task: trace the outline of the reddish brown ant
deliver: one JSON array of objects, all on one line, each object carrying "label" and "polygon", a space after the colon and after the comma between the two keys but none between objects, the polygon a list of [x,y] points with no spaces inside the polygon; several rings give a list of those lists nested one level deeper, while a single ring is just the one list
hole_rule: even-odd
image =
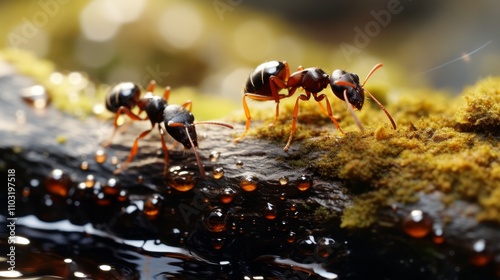
[{"label": "reddish brown ant", "polygon": [[[165,143],[164,134],[161,124],[163,122],[167,131],[174,139],[182,144],[187,149],[193,148],[202,177],[205,177],[205,172],[196,148],[198,147],[195,125],[200,124],[213,124],[233,128],[232,126],[221,122],[206,121],[194,123],[194,117],[191,112],[192,102],[188,101],[181,105],[172,104],[168,106],[168,100],[170,93],[170,87],[166,87],[163,97],[152,95],[156,84],[155,81],[151,81],[143,98],[140,98],[140,90],[138,86],[132,83],[121,83],[112,88],[106,97],[106,107],[111,111],[116,113],[114,123],[114,130],[111,138],[103,144],[108,146],[118,127],[118,119],[121,113],[125,113],[134,120],[150,120],[152,126],[149,130],[144,131],[135,139],[127,159],[120,168],[115,171],[117,174],[123,171],[132,160],[137,153],[139,140],[148,135],[154,128],[157,123],[158,126],[165,158],[164,176],[166,173],[169,159],[168,156],[168,149]],[[136,105],[139,109],[139,114],[145,110],[147,116],[143,119],[131,111]]]},{"label": "reddish brown ant", "polygon": [[[366,82],[373,72],[383,65],[378,63],[369,73],[362,85],[359,84],[359,77],[355,74],[340,70],[335,70],[331,77],[321,69],[316,67],[303,69],[300,65],[295,73],[289,74],[289,68],[287,62],[271,61],[259,65],[250,75],[247,81],[244,89],[243,104],[245,114],[247,118],[245,131],[235,142],[241,141],[244,137],[249,129],[251,118],[250,112],[246,103],[246,97],[259,101],[265,101],[274,100],[276,103],[276,113],[274,121],[271,125],[274,125],[279,115],[279,100],[292,96],[299,87],[303,88],[305,92],[297,97],[294,108],[292,118],[292,126],[288,142],[284,148],[285,152],[289,149],[296,127],[299,100],[309,100],[311,96],[317,101],[322,111],[327,114],[336,127],[340,132],[344,133],[334,116],[327,96],[319,93],[330,84],[332,90],[337,97],[360,110],[362,108],[364,100],[364,90],[368,93],[384,111],[389,118],[395,130],[396,126],[392,118],[383,106],[367,91],[363,87]],[[349,110],[361,131],[365,130],[350,106],[348,106]],[[289,94],[279,94],[279,90],[287,88]],[[326,111],[321,103],[324,98],[326,105]]]}]

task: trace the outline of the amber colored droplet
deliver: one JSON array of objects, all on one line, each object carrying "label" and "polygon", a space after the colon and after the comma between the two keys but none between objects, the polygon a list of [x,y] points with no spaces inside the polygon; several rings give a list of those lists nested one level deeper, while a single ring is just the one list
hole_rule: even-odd
[{"label": "amber colored droplet", "polygon": [[97,205],[102,206],[109,206],[111,204],[111,200],[107,197],[106,196],[102,191],[99,191],[95,196],[95,201]]},{"label": "amber colored droplet", "polygon": [[80,165],[80,168],[85,171],[86,170],[90,169],[89,168],[89,164],[88,161],[82,161]]},{"label": "amber colored droplet", "polygon": [[228,187],[223,189],[221,194],[220,196],[220,200],[221,202],[226,204],[231,203],[234,198],[236,194],[236,192],[231,188]]},{"label": "amber colored droplet", "polygon": [[279,197],[280,200],[284,201],[286,198],[286,193],[281,193]]},{"label": "amber colored droplet", "polygon": [[44,183],[46,190],[50,193],[64,197],[67,196],[68,191],[72,183],[71,179],[70,179],[69,175],[60,169],[55,169],[51,171],[51,172],[45,179]]},{"label": "amber colored droplet", "polygon": [[33,107],[37,109],[42,109],[46,107],[50,102],[50,97],[47,91],[44,86],[40,85],[34,85],[36,86],[29,87],[22,90],[21,95],[23,100],[28,104]]},{"label": "amber colored droplet", "polygon": [[316,255],[325,258],[329,257],[333,252],[334,248],[335,240],[331,238],[322,237],[318,239],[316,249]]},{"label": "amber colored droplet", "polygon": [[290,231],[286,238],[286,241],[289,243],[294,243],[296,239],[296,233],[292,231]]},{"label": "amber colored droplet", "polygon": [[138,175],[137,178],[137,182],[138,184],[142,184],[144,181],[144,179],[142,175]]},{"label": "amber colored droplet", "polygon": [[95,152],[95,161],[100,164],[104,163],[106,161],[107,157],[107,156],[104,150],[100,149]]},{"label": "amber colored droplet", "polygon": [[212,245],[214,249],[219,250],[223,247],[224,243],[224,238],[213,238],[212,241]]},{"label": "amber colored droplet", "polygon": [[227,222],[228,216],[227,211],[221,208],[214,208],[207,213],[204,218],[204,225],[207,230],[211,232],[222,232],[226,230],[227,228]]},{"label": "amber colored droplet", "polygon": [[296,211],[297,209],[297,204],[294,203],[290,205],[290,210],[292,211]]},{"label": "amber colored droplet", "polygon": [[312,181],[311,177],[306,175],[303,175],[298,178],[296,184],[297,182],[297,189],[301,191],[307,191],[312,185]]},{"label": "amber colored droplet", "polygon": [[120,202],[124,202],[128,200],[128,192],[125,190],[120,190],[119,194],[118,195],[117,200]]},{"label": "amber colored droplet", "polygon": [[87,175],[85,180],[84,183],[86,187],[86,188],[90,188],[94,187],[95,181],[95,179],[93,175],[89,174],[90,175]]},{"label": "amber colored droplet", "polygon": [[236,166],[237,168],[241,168],[244,164],[243,161],[239,160],[236,161]]},{"label": "amber colored droplet", "polygon": [[422,238],[428,235],[432,228],[432,219],[429,215],[424,212],[420,210],[412,210],[408,216],[404,218],[403,223],[403,229],[405,233],[414,238]]},{"label": "amber colored droplet", "polygon": [[119,183],[119,181],[118,180],[114,178],[110,178],[104,186],[103,185],[102,191],[107,195],[113,196],[117,196],[120,190]]},{"label": "amber colored droplet", "polygon": [[209,156],[209,160],[212,162],[216,162],[219,158],[221,153],[217,151],[212,151]]},{"label": "amber colored droplet", "polygon": [[179,168],[175,167],[170,169],[169,180],[168,179],[169,186],[178,191],[182,192],[186,192],[192,189],[196,184],[196,178],[193,172],[187,171],[182,171],[179,166]]},{"label": "amber colored droplet", "polygon": [[254,191],[257,187],[257,182],[255,177],[251,176],[246,176],[241,182],[241,188],[245,191],[250,192]]},{"label": "amber colored droplet", "polygon": [[486,241],[483,239],[479,239],[473,244],[472,248],[474,253],[471,257],[470,259],[471,263],[475,266],[484,266],[488,264],[491,260],[492,258],[491,254],[487,253],[486,246]]},{"label": "amber colored droplet", "polygon": [[213,172],[213,178],[216,179],[221,179],[224,175],[224,169],[222,167],[218,167],[214,169],[213,168],[212,174]]},{"label": "amber colored droplet", "polygon": [[157,194],[152,194],[146,200],[145,199],[143,212],[147,215],[148,218],[153,219],[157,218],[160,213],[161,205],[162,207],[163,198],[161,195]]},{"label": "amber colored droplet", "polygon": [[112,156],[111,158],[111,162],[113,165],[117,165],[119,163],[118,158],[117,156]]},{"label": "amber colored droplet", "polygon": [[444,243],[443,229],[440,227],[442,226],[434,225],[433,230],[433,236],[432,238],[434,243],[436,244],[440,244]]},{"label": "amber colored droplet", "polygon": [[22,191],[22,196],[26,198],[29,197],[31,192],[29,187],[24,187]]},{"label": "amber colored droplet", "polygon": [[277,211],[276,206],[268,202],[264,210],[264,217],[269,220],[273,220],[276,219],[277,215]]},{"label": "amber colored droplet", "polygon": [[289,179],[287,177],[283,176],[279,178],[279,183],[281,186],[285,186],[289,183]]},{"label": "amber colored droplet", "polygon": [[315,236],[310,235],[302,239],[296,241],[296,244],[295,244],[297,248],[300,253],[306,256],[315,254],[314,253],[316,248],[316,241],[314,237]]}]

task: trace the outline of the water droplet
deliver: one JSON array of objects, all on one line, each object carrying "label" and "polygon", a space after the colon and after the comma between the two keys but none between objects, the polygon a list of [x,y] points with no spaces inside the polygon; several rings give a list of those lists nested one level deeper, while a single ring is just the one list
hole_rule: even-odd
[{"label": "water droplet", "polygon": [[216,179],[221,179],[224,175],[224,171],[223,167],[218,167],[214,169],[213,168],[212,174],[213,172],[213,178]]},{"label": "water droplet", "polygon": [[100,190],[95,193],[94,194],[94,200],[97,205],[102,206],[108,206],[111,204],[111,200],[106,196],[104,192],[101,191],[103,190]]},{"label": "water droplet", "polygon": [[64,197],[66,196],[70,187],[72,183],[72,182],[69,175],[65,172],[60,169],[55,169],[51,171],[51,172],[45,179],[44,183],[46,190],[50,193]]},{"label": "water droplet", "polygon": [[219,158],[221,153],[217,151],[212,151],[209,156],[210,163],[211,162],[216,162]]},{"label": "water droplet", "polygon": [[29,187],[24,187],[22,191],[22,196],[26,198],[30,196],[31,191]]},{"label": "water droplet", "polygon": [[316,255],[321,257],[324,258],[328,258],[333,252],[335,241],[335,240],[331,238],[322,237],[318,239],[317,244],[316,251]]},{"label": "water droplet", "polygon": [[151,219],[155,219],[159,216],[161,207],[163,202],[163,197],[158,194],[153,194],[149,196],[145,199],[143,212]]},{"label": "water droplet", "polygon": [[236,194],[236,193],[232,188],[228,187],[223,189],[221,194],[220,196],[220,200],[221,202],[226,204],[231,203]]},{"label": "water droplet", "polygon": [[433,242],[436,244],[440,244],[444,243],[443,229],[442,228],[440,225],[434,225],[433,228]]},{"label": "water droplet", "polygon": [[289,183],[289,179],[285,176],[283,176],[279,178],[279,183],[281,186],[285,186]]},{"label": "water droplet", "polygon": [[311,177],[306,175],[303,175],[299,177],[296,182],[297,186],[297,189],[301,191],[307,191],[312,185],[312,179]]},{"label": "water droplet", "polygon": [[112,156],[111,158],[111,162],[113,165],[117,165],[119,163],[118,158],[117,156]]},{"label": "water droplet", "polygon": [[90,175],[87,175],[85,180],[84,183],[87,188],[91,188],[93,187],[95,183],[95,179],[93,175],[89,174]]},{"label": "water droplet", "polygon": [[37,109],[42,109],[46,107],[49,103],[50,101],[50,97],[47,91],[44,86],[38,85],[37,85],[23,89],[21,95],[23,100],[28,104],[32,106]]},{"label": "water droplet", "polygon": [[138,175],[137,178],[137,182],[138,184],[142,184],[144,181],[144,179],[142,175]]},{"label": "water droplet", "polygon": [[95,152],[95,161],[100,164],[104,163],[106,161],[107,157],[107,156],[104,150],[100,149]]},{"label": "water droplet", "polygon": [[296,233],[292,231],[290,231],[286,238],[286,240],[288,243],[292,243],[295,242],[296,238]]},{"label": "water droplet", "polygon": [[250,192],[254,191],[257,187],[257,182],[255,177],[248,175],[250,176],[246,176],[241,182],[241,188],[245,191]]},{"label": "water droplet", "polygon": [[414,238],[422,238],[428,235],[432,228],[432,219],[429,215],[424,212],[420,210],[412,210],[408,216],[404,218],[403,223],[403,229],[405,233]]},{"label": "water droplet", "polygon": [[227,211],[221,208],[214,208],[207,213],[204,218],[204,224],[205,228],[211,232],[222,232],[226,230],[227,229],[227,225],[228,215]]},{"label": "water droplet", "polygon": [[268,202],[264,210],[264,217],[269,220],[274,220],[277,216],[277,211],[276,206]]},{"label": "water droplet", "polygon": [[213,238],[212,241],[212,245],[214,249],[219,250],[223,247],[225,239],[220,237],[218,238]]},{"label": "water droplet", "polygon": [[107,182],[103,187],[102,190],[104,193],[104,194],[112,196],[117,196],[120,190],[119,182],[118,180],[114,178],[110,178]]},{"label": "water droplet", "polygon": [[286,198],[286,193],[281,193],[279,197],[280,200],[284,201]]},{"label": "water droplet", "polygon": [[310,235],[306,237],[297,241],[295,244],[299,252],[304,255],[307,256],[313,255],[316,248],[316,242],[314,238],[314,236]]},{"label": "water droplet", "polygon": [[486,249],[486,242],[484,239],[480,239],[475,242],[474,243],[472,247],[473,252],[474,252],[470,259],[471,263],[475,266],[484,266],[488,264],[491,260],[492,258],[491,254],[488,253]]},{"label": "water droplet", "polygon": [[120,190],[120,191],[118,195],[117,200],[120,202],[126,202],[128,199],[128,194],[127,190]]},{"label": "water droplet", "polygon": [[80,168],[85,171],[89,169],[89,165],[88,161],[82,161],[80,165]]},{"label": "water droplet", "polygon": [[181,166],[175,166],[171,168],[170,169],[169,178],[168,180],[169,186],[176,190],[181,192],[185,192],[191,190],[196,184],[196,178],[193,172],[182,170]]}]

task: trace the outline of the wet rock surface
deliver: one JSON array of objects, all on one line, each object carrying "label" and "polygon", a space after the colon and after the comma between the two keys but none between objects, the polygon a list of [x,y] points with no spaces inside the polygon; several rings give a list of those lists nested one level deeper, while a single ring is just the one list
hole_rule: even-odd
[{"label": "wet rock surface", "polygon": [[[1,117],[0,146],[2,173],[15,168],[16,180],[16,234],[30,240],[30,245],[17,245],[17,269],[25,276],[52,275],[62,277],[76,277],[77,272],[95,279],[257,279],[262,276],[266,279],[448,279],[495,279],[500,271],[498,226],[494,224],[479,224],[474,216],[475,205],[464,201],[455,201],[445,206],[437,193],[422,193],[417,203],[388,205],[377,214],[378,220],[372,227],[361,229],[346,229],[340,227],[343,210],[358,193],[346,187],[349,183],[323,178],[310,166],[298,163],[317,156],[321,151],[302,154],[300,141],[294,142],[288,154],[282,150],[282,144],[249,136],[241,143],[234,145],[231,140],[244,129],[242,125],[235,125],[234,131],[220,127],[198,126],[199,150],[206,172],[206,178],[202,178],[192,151],[184,151],[169,138],[169,176],[163,177],[163,157],[158,131],[153,131],[150,137],[141,140],[139,153],[126,170],[119,174],[112,173],[127,157],[132,143],[139,133],[149,128],[149,122],[135,122],[125,131],[116,137],[109,147],[104,148],[100,145],[112,133],[112,120],[79,119],[63,113],[50,106],[43,109],[35,108],[21,98],[22,90],[35,84],[31,78],[4,70],[0,80]],[[2,251],[7,250],[6,238],[2,238]],[[4,206],[0,211],[2,216],[9,217]],[[110,269],[102,269],[101,265],[110,265]],[[445,215],[446,221],[438,220]]]}]

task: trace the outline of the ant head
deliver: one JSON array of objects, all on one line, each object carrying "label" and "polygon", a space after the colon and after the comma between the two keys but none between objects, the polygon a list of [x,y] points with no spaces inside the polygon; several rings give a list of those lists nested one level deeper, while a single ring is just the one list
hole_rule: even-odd
[{"label": "ant head", "polygon": [[174,139],[182,144],[187,149],[198,146],[196,130],[194,124],[194,117],[192,113],[182,106],[173,104],[166,107],[163,112],[164,123],[167,131]]},{"label": "ant head", "polygon": [[141,91],[139,87],[135,84],[131,82],[124,82],[116,85],[111,89],[106,97],[106,101],[105,103],[108,110],[112,112],[116,112],[119,108],[123,106],[130,109],[136,106],[140,99]]},{"label": "ant head", "polygon": [[344,91],[346,91],[347,98],[350,104],[359,110],[361,110],[363,106],[365,97],[364,94],[364,87],[360,84],[358,75],[354,73],[347,72],[344,70],[336,69],[330,77],[330,84],[333,92],[339,99],[344,100]]}]

